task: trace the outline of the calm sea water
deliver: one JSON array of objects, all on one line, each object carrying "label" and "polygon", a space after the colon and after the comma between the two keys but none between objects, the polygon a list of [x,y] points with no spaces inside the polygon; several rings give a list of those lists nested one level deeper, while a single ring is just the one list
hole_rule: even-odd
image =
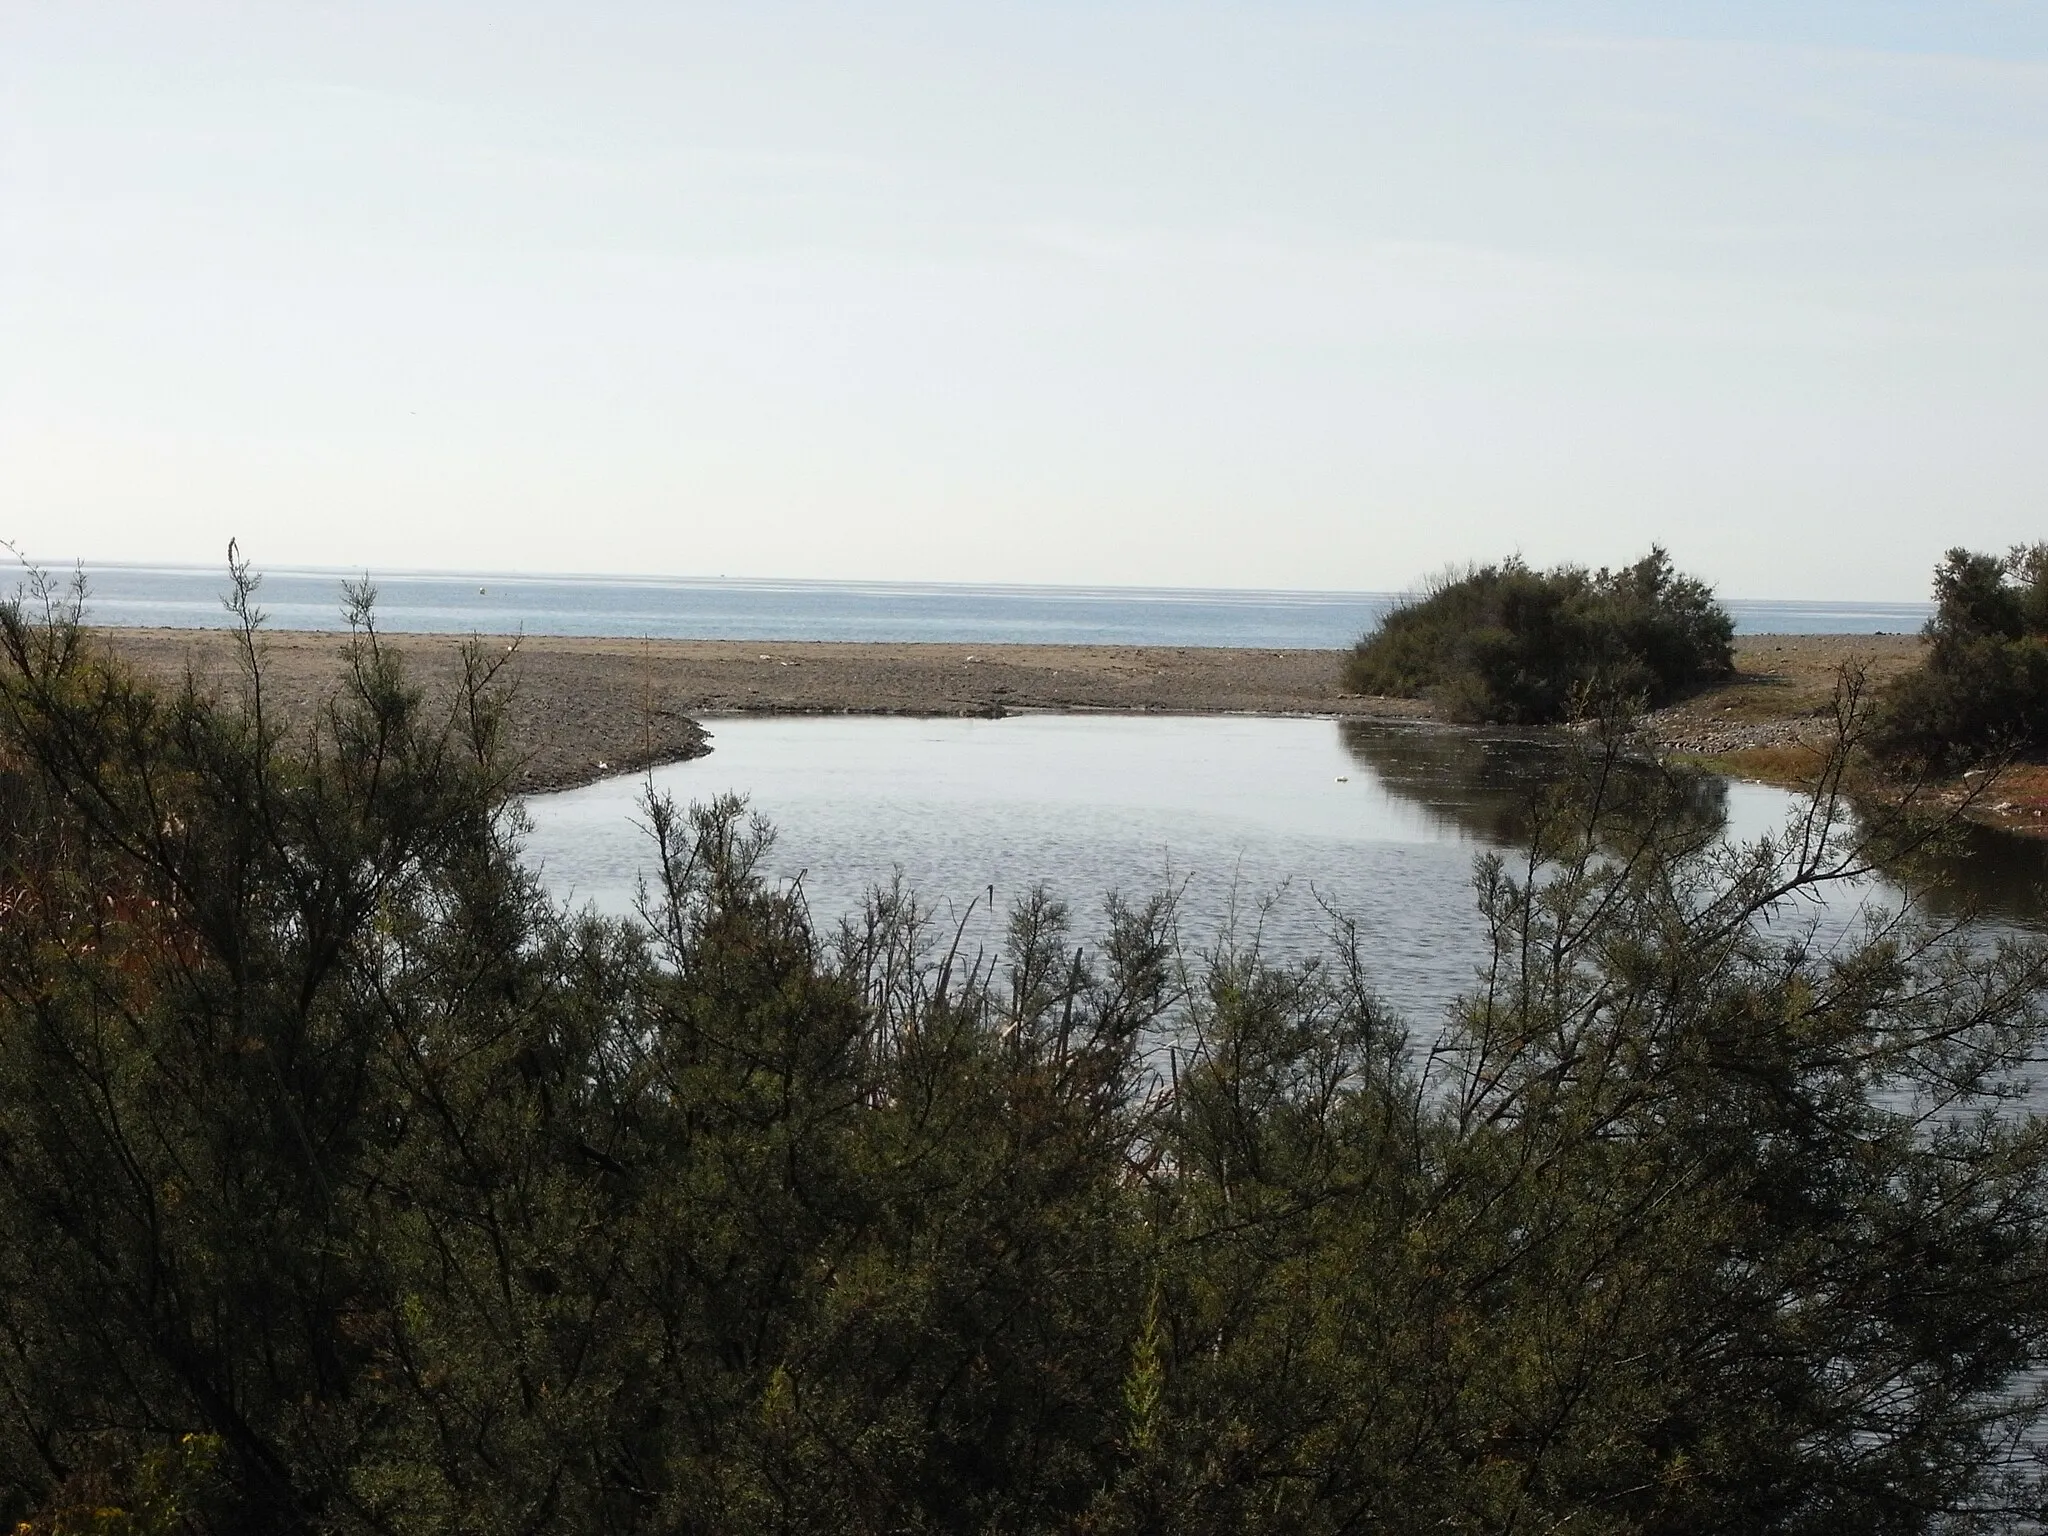
[{"label": "calm sea water", "polygon": [[[1472,981],[1482,938],[1471,885],[1475,855],[1517,847],[1530,794],[1555,768],[1556,744],[1528,738],[1371,723],[1294,719],[1020,716],[997,720],[830,717],[717,719],[712,755],[656,771],[655,786],[684,802],[736,790],[778,826],[770,873],[800,882],[821,928],[858,909],[868,887],[897,873],[946,917],[968,916],[967,943],[994,944],[999,930],[984,917],[990,892],[1000,914],[1035,881],[1049,884],[1073,906],[1082,932],[1094,930],[1104,892],[1179,891],[1184,936],[1198,948],[1229,928],[1282,956],[1321,951],[1334,909],[1358,920],[1377,985],[1413,1019],[1429,1019]],[[649,853],[636,808],[644,780],[618,779],[529,800],[530,850],[557,895],[627,912]],[[1964,859],[1951,871],[2010,919],[2038,912],[2044,850],[2027,843],[2022,860],[2002,866]],[[1777,827],[1796,802],[1789,794],[1760,786],[1708,781],[1699,810],[1743,840]],[[1838,933],[1852,919],[1851,901],[1820,915]]]},{"label": "calm sea water", "polygon": [[[372,572],[381,624],[393,632],[512,633],[718,639],[1170,645],[1301,649],[1346,647],[1374,623],[1393,598],[1379,593],[1253,591],[497,575]],[[93,622],[126,626],[208,627],[224,624],[222,572],[213,569],[104,565],[87,568]],[[1916,631],[1930,612],[1927,605],[1731,601],[1726,604],[1742,633],[1859,633]],[[341,583],[362,573],[285,569],[266,572],[258,599],[273,626],[290,629],[328,629],[342,626]]]}]

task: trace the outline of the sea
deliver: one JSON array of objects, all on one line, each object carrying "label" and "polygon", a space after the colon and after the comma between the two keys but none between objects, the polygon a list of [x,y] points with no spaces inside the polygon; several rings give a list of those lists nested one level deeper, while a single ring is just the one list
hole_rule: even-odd
[{"label": "sea", "polygon": [[[706,639],[1067,644],[1327,649],[1349,646],[1399,598],[1393,593],[558,575],[276,568],[263,572],[257,602],[274,629],[320,630],[345,628],[343,584],[366,580],[375,588],[377,623],[388,632],[564,635]],[[228,583],[220,568],[92,563],[84,567],[89,622],[112,626],[203,628],[229,624],[222,597]],[[1932,611],[1926,603],[1723,600],[1740,633],[1903,633],[1917,631]]]}]

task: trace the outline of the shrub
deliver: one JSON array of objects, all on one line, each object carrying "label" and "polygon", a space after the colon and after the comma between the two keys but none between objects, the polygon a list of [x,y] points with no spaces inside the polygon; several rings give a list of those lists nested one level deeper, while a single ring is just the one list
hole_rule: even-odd
[{"label": "shrub", "polygon": [[1675,573],[1665,550],[1655,547],[1643,560],[1616,571],[1565,566],[1539,573],[1515,558],[1436,581],[1421,597],[1398,604],[1355,648],[1346,666],[1346,681],[1355,691],[1434,699],[1456,719],[1536,724],[1564,719],[1591,688],[1659,705],[1689,688],[1731,674],[1733,623],[1703,581]]},{"label": "shrub", "polygon": [[2015,547],[2003,557],[1956,548],[1948,551],[1933,577],[1936,612],[1923,630],[1931,645],[1924,665],[1898,678],[1889,690],[1871,744],[1882,760],[1945,772],[2003,752],[2034,756],[2048,749],[2048,544]]}]

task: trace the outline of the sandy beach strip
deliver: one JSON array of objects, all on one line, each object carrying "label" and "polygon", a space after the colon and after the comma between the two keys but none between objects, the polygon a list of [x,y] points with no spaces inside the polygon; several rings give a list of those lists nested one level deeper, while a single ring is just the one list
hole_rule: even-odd
[{"label": "sandy beach strip", "polygon": [[[697,719],[750,713],[993,716],[1019,711],[1295,715],[1416,720],[1431,718],[1426,703],[1346,694],[1341,685],[1343,651],[1131,646],[652,640],[552,636],[484,637],[480,643],[501,653],[513,645],[507,673],[513,688],[508,724],[525,791],[559,788],[700,754],[708,748]],[[1804,729],[1825,702],[1837,666],[1854,660],[1887,677],[1918,658],[1919,639],[1899,636],[1750,636],[1737,642],[1738,679],[1666,714],[1673,739],[1754,737]],[[277,631],[263,633],[267,689],[287,711],[310,710],[337,682],[344,636],[331,632]],[[186,629],[116,629],[103,632],[116,651],[144,673],[170,681],[190,671],[219,685],[236,675],[225,633]],[[460,635],[386,635],[435,700],[446,700],[459,676]]]}]

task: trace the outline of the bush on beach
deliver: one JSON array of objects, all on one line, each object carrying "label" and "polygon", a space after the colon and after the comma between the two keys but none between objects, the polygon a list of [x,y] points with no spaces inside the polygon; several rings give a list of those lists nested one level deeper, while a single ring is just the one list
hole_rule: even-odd
[{"label": "bush on beach", "polygon": [[1658,706],[1690,688],[1732,674],[1732,621],[1703,582],[1675,572],[1666,551],[1655,547],[1643,560],[1618,570],[1562,566],[1546,571],[1532,570],[1517,558],[1445,576],[1390,611],[1356,646],[1346,666],[1346,684],[1356,692],[1435,699],[1454,719],[1535,725],[1563,720],[1592,689]]},{"label": "bush on beach", "polygon": [[33,1531],[351,1532],[1577,1530],[1597,1533],[1996,1529],[2043,1511],[2036,1374],[2048,1356],[2048,1131],[2016,1107],[2017,1071],[2044,1046],[2048,953],[1920,927],[1909,910],[1827,945],[1781,914],[1864,867],[1864,850],[1834,813],[1848,730],[1796,835],[1742,850],[1715,841],[1682,774],[1638,761],[1607,721],[1535,816],[1526,857],[1479,861],[1475,985],[1423,1047],[1369,985],[1370,936],[1340,927],[1322,960],[1278,964],[1247,943],[1187,955],[1166,902],[1111,903],[1093,940],[1043,891],[1018,904],[1000,955],[962,954],[908,895],[883,890],[834,936],[761,873],[771,834],[732,800],[685,811],[649,795],[652,877],[637,921],[562,911],[523,867],[497,754],[499,683],[477,655],[454,710],[434,718],[358,605],[344,685],[310,735],[287,739],[265,711],[252,610],[240,692],[154,691],[119,669],[61,601],[0,608],[0,1369],[0,1515]]},{"label": "bush on beach", "polygon": [[1951,548],[1934,572],[1936,611],[1924,629],[1930,647],[1924,663],[1891,684],[1870,746],[1887,763],[1945,773],[2000,755],[2038,756],[2048,749],[2048,544],[2015,547],[2004,557]]}]

